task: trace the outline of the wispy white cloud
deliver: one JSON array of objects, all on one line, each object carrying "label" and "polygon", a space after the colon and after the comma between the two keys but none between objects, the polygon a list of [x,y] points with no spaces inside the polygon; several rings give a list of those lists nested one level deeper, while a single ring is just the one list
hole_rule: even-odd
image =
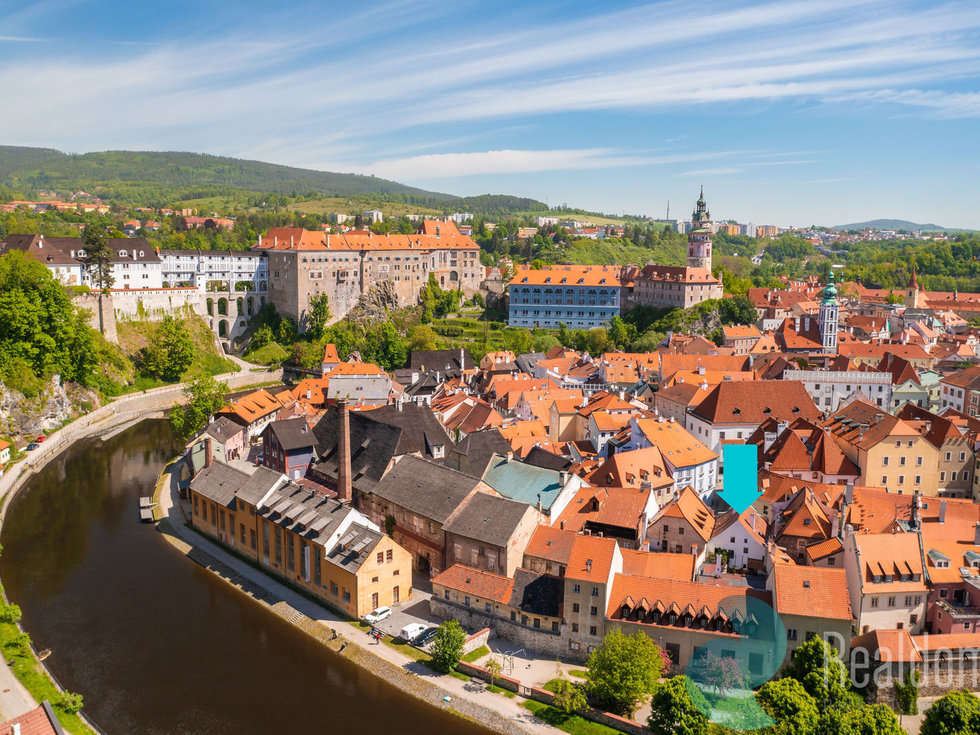
[{"label": "wispy white cloud", "polygon": [[432,179],[506,173],[511,174],[544,171],[607,169],[626,167],[670,164],[724,157],[733,154],[727,151],[663,155],[657,156],[628,154],[620,150],[608,148],[589,149],[539,150],[491,150],[482,152],[433,154],[377,161],[366,169],[368,173],[391,178]]},{"label": "wispy white cloud", "polygon": [[[501,132],[495,120],[551,120],[564,113],[690,109],[696,105],[751,114],[767,105],[895,105],[931,117],[980,117],[980,94],[947,88],[980,78],[980,4],[967,0],[921,8],[890,0],[794,0],[707,7],[674,0],[515,29],[484,24],[447,35],[437,23],[420,24],[418,19],[450,11],[431,0],[397,0],[381,5],[362,5],[333,20],[328,34],[316,23],[298,31],[288,10],[273,11],[259,26],[233,29],[222,36],[120,48],[111,61],[48,51],[40,58],[0,57],[0,105],[31,110],[31,115],[0,116],[0,139],[89,150],[99,147],[178,147],[273,158],[282,162],[369,171],[385,175],[439,176],[515,171],[650,165],[670,159],[608,150],[598,140],[557,151],[526,150],[497,141],[494,151],[443,152]],[[813,152],[747,154],[732,163],[726,169],[766,165],[806,165]],[[16,34],[1,38],[29,40],[24,23],[34,14],[20,13]],[[685,135],[668,138],[684,163]],[[380,20],[386,21],[384,42],[374,42]],[[44,0],[53,8],[79,0]],[[438,151],[427,156],[408,155],[421,150]]]},{"label": "wispy white cloud", "polygon": [[725,167],[721,168],[714,168],[691,170],[676,175],[683,177],[706,177],[723,176],[743,173],[745,169],[736,167]]},{"label": "wispy white cloud", "polygon": [[0,35],[0,42],[29,43],[33,43],[46,42],[48,39],[36,37],[24,37],[18,36]]}]

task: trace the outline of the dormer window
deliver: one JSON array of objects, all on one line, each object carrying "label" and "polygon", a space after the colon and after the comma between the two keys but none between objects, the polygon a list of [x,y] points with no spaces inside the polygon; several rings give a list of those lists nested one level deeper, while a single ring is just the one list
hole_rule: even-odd
[{"label": "dormer window", "polygon": [[120,257],[124,257],[123,258],[127,257],[127,251],[125,250],[120,250],[119,253]]}]

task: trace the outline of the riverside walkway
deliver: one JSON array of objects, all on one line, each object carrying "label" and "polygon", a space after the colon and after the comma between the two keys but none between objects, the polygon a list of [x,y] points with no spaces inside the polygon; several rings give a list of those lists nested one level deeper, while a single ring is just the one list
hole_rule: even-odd
[{"label": "riverside walkway", "polygon": [[[331,611],[280,583],[273,577],[245,562],[187,526],[173,470],[180,465],[176,463],[168,469],[159,498],[158,517],[165,521],[158,527],[177,548],[283,618],[336,651],[347,644],[342,654],[393,685],[434,706],[446,709],[498,732],[516,735],[530,734],[553,735],[559,731],[538,719],[520,704],[523,700],[519,697],[511,698],[487,691],[484,686],[437,674],[421,663],[384,644],[372,644],[365,631],[342,619]],[[334,640],[331,631],[336,631],[338,638]]]}]

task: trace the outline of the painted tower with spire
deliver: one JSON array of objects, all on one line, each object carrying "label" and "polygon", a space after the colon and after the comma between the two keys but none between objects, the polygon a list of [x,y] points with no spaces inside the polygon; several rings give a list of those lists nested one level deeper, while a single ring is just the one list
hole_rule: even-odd
[{"label": "painted tower with spire", "polygon": [[924,308],[925,304],[924,294],[918,283],[915,265],[912,269],[911,279],[906,291],[904,299],[904,307],[913,309]]},{"label": "painted tower with spire", "polygon": [[703,194],[703,186],[692,217],[691,229],[689,236],[687,266],[693,268],[703,268],[710,273],[712,265],[712,246],[710,220],[710,215]]},{"label": "painted tower with spire", "polygon": [[839,304],[837,300],[838,289],[835,283],[833,269],[831,268],[827,280],[827,284],[820,294],[820,301],[817,322],[824,353],[836,353],[838,348],[839,312]]}]

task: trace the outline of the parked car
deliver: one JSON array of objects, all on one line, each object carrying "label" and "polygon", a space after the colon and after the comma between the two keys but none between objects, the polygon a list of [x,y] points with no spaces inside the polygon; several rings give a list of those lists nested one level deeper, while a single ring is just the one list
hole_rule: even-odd
[{"label": "parked car", "polygon": [[414,646],[422,647],[431,642],[434,638],[439,629],[437,625],[426,629],[415,637],[415,638],[412,642]]},{"label": "parked car", "polygon": [[365,617],[366,622],[373,625],[391,616],[392,612],[391,607],[383,606],[375,609],[368,613]]},{"label": "parked car", "polygon": [[45,441],[47,437],[44,435],[38,435],[35,441],[38,443],[41,443]]},{"label": "parked car", "polygon": [[35,443],[31,443],[26,447],[27,451],[31,451],[38,448],[39,444]]},{"label": "parked car", "polygon": [[407,642],[412,642],[415,638],[430,627],[422,623],[410,623],[401,629],[399,636],[403,640]]}]

